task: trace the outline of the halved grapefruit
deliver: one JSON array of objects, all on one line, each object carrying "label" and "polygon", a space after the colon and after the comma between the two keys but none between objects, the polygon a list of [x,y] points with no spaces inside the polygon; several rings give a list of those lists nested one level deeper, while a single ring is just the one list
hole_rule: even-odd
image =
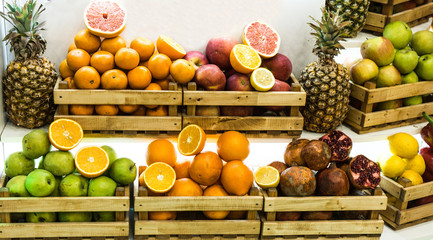
[{"label": "halved grapefruit", "polygon": [[270,58],[274,56],[278,53],[280,45],[280,37],[278,33],[272,27],[265,23],[260,21],[253,21],[247,25],[244,29],[243,34],[243,43],[250,46],[259,53],[262,58]]},{"label": "halved grapefruit", "polygon": [[95,1],[91,1],[87,7],[84,13],[84,21],[89,31],[95,35],[101,37],[108,38],[112,38],[117,36],[124,30],[126,23],[126,11],[117,4],[116,2],[108,0],[97,0]]}]

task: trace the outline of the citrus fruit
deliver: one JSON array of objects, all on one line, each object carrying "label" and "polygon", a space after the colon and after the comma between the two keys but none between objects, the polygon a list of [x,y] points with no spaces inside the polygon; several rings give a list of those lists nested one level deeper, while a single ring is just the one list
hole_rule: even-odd
[{"label": "citrus fruit", "polygon": [[177,59],[170,65],[170,69],[169,71],[172,78],[177,82],[181,84],[185,84],[191,81],[194,77],[195,73],[195,69],[192,63],[184,59]]},{"label": "citrus fruit", "polygon": [[127,76],[128,80],[128,84],[131,89],[142,90],[146,88],[151,82],[152,78],[152,75],[150,71],[147,67],[142,66],[138,66],[128,72]]},{"label": "citrus fruit", "polygon": [[155,162],[162,162],[166,163],[172,167],[174,167],[177,159],[176,151],[174,146],[169,140],[165,139],[158,139],[153,141],[148,145],[146,155],[146,159],[147,165],[150,165]]},{"label": "citrus fruit", "polygon": [[402,185],[404,185],[402,178],[405,178],[411,181],[412,183],[412,185],[418,185],[423,183],[423,179],[421,175],[417,172],[412,170],[405,170],[401,176],[399,178],[398,176],[397,182],[401,184]]},{"label": "citrus fruit", "polygon": [[227,131],[222,134],[218,137],[217,144],[217,152],[221,159],[227,162],[234,160],[238,160],[242,161],[248,157],[249,153],[249,142],[247,138],[241,133],[236,131]]},{"label": "citrus fruit", "polygon": [[101,147],[95,146],[86,146],[81,148],[76,152],[74,160],[75,160],[75,165],[79,173],[83,176],[89,178],[94,178],[99,176],[103,174],[108,168],[110,163],[108,155]]},{"label": "citrus fruit", "polygon": [[170,80],[169,78],[164,78],[166,79],[159,79],[161,80],[156,79],[152,80],[152,82],[158,84],[161,88],[161,90],[169,90],[169,86]]},{"label": "citrus fruit", "polygon": [[[220,184],[215,184],[213,185],[208,187],[204,190],[203,195],[204,196],[227,196],[229,195]],[[211,219],[225,219],[228,215],[231,212],[229,211],[203,211],[203,214],[207,217]]]},{"label": "citrus fruit", "polygon": [[68,77],[72,77],[74,76],[74,72],[70,69],[67,63],[66,59],[65,59],[60,63],[59,67],[59,71],[62,78],[64,79]]},{"label": "citrus fruit", "polygon": [[146,114],[146,107],[142,105],[139,105],[136,111],[131,114],[131,115],[136,116],[145,116]]},{"label": "citrus fruit", "polygon": [[159,193],[164,193],[169,191],[173,186],[175,182],[176,178],[176,174],[173,168],[169,165],[163,162],[155,162],[148,166],[144,172],[144,182],[147,188],[154,192]]},{"label": "citrus fruit", "polygon": [[258,91],[267,91],[271,89],[274,86],[275,82],[275,78],[270,70],[261,67],[256,69],[252,72],[252,73],[250,77],[250,82],[253,88]]},{"label": "citrus fruit", "polygon": [[172,63],[171,59],[166,55],[161,53],[157,53],[157,54],[152,55],[148,61],[148,68],[151,72],[152,73],[152,77],[156,79],[164,79],[168,77],[170,72],[170,66]]},{"label": "citrus fruit", "polygon": [[103,73],[101,77],[101,87],[104,89],[126,89],[128,85],[128,81],[127,76],[122,70],[118,69],[112,69]]},{"label": "citrus fruit", "polygon": [[222,170],[220,179],[221,183],[226,191],[230,194],[236,195],[238,196],[242,196],[248,193],[254,181],[253,172],[245,165],[244,165],[242,161],[237,160],[228,162],[224,165]]},{"label": "citrus fruit", "polygon": [[223,165],[222,161],[216,153],[210,151],[206,151],[198,154],[193,159],[189,168],[189,174],[191,178],[196,182],[200,184],[200,185],[209,186],[215,183],[219,180]]},{"label": "citrus fruit", "polygon": [[155,51],[155,44],[150,40],[146,38],[142,37],[138,37],[134,39],[133,39],[130,44],[130,48],[131,48],[137,51],[140,57],[140,61],[144,62],[145,61],[146,61],[152,56]]},{"label": "citrus fruit", "polygon": [[154,108],[148,109],[147,108],[145,116],[168,116],[168,111],[167,106],[163,105],[161,105]]},{"label": "citrus fruit", "polygon": [[118,50],[122,48],[126,48],[126,41],[120,36],[116,36],[118,37],[110,38],[105,38],[101,43],[101,50],[110,52],[114,56]]},{"label": "citrus fruit", "polygon": [[399,156],[403,158],[409,159],[412,158],[418,153],[419,147],[418,141],[411,135],[407,133],[401,132],[389,136],[388,138],[387,138],[389,142],[389,146],[392,153]]},{"label": "citrus fruit", "polygon": [[83,66],[75,72],[74,79],[74,83],[77,88],[82,89],[95,89],[99,88],[101,80],[100,75],[97,70],[93,67],[89,66]]},{"label": "citrus fruit", "polygon": [[254,179],[257,185],[264,189],[275,187],[277,187],[279,183],[280,179],[280,175],[277,169],[271,166],[262,166],[257,169],[254,174]]},{"label": "citrus fruit", "polygon": [[94,111],[94,105],[87,105],[76,104],[72,105],[69,105],[69,112],[73,115],[92,115]]},{"label": "citrus fruit", "polygon": [[138,109],[139,105],[118,105],[119,110],[123,112],[124,113],[128,114],[132,114],[134,112]]},{"label": "citrus fruit", "polygon": [[74,49],[78,49],[77,48],[74,42],[72,42],[68,48],[68,52],[69,52]]},{"label": "citrus fruit", "polygon": [[244,29],[242,37],[243,37],[243,43],[251,47],[256,50],[261,57],[266,58],[270,58],[274,56],[278,53],[280,45],[280,36],[272,27],[265,23],[258,21],[253,21],[247,25]]},{"label": "citrus fruit", "polygon": [[49,125],[48,133],[51,144],[58,149],[63,151],[67,151],[72,149],[78,145],[81,141],[83,137],[83,130],[80,124],[74,120],[61,118],[54,121]]},{"label": "citrus fruit", "polygon": [[254,49],[247,45],[243,44],[238,44],[233,47],[233,48],[230,53],[230,63],[235,71],[246,74],[250,73],[261,65],[261,58],[259,54]]},{"label": "citrus fruit", "polygon": [[396,155],[388,154],[381,154],[378,159],[378,163],[381,169],[384,176],[391,178],[399,177],[404,171],[406,168],[407,162],[405,161],[400,157]]},{"label": "citrus fruit", "polygon": [[106,71],[114,68],[114,55],[107,51],[96,51],[91,57],[90,61],[90,65],[96,69],[100,74],[102,74]]},{"label": "citrus fruit", "polygon": [[124,29],[126,22],[126,11],[119,6],[116,2],[107,0],[100,0],[98,1],[91,1],[87,7],[84,12],[84,21],[86,26],[91,33],[97,36],[106,38],[110,38],[118,36]]},{"label": "citrus fruit", "polygon": [[157,40],[156,43],[157,50],[158,52],[166,55],[173,61],[180,58],[185,57],[186,53],[182,46],[181,46],[176,42],[171,39],[171,38],[164,35],[160,35]]},{"label": "citrus fruit", "polygon": [[82,49],[88,52],[88,53],[92,53],[96,52],[99,48],[101,43],[101,39],[97,36],[93,35],[88,29],[83,29],[76,34],[74,38],[74,42],[76,47],[80,49]]},{"label": "citrus fruit", "polygon": [[191,166],[191,161],[185,159],[183,160],[176,161],[176,163],[174,167],[174,169],[176,173],[176,179],[186,178],[190,178],[189,172],[190,164]]},{"label": "citrus fruit", "polygon": [[120,48],[116,53],[114,57],[115,63],[119,68],[126,70],[130,70],[138,66],[139,62],[140,62],[139,55],[136,50],[135,50],[131,48]]},{"label": "citrus fruit", "polygon": [[206,135],[203,129],[199,126],[195,124],[191,124],[182,129],[178,136],[178,145],[177,145],[179,152],[183,155],[188,156],[195,155],[201,152],[203,149],[205,145],[206,139]]},{"label": "citrus fruit", "polygon": [[423,157],[419,154],[418,154],[414,157],[410,159],[403,159],[407,161],[406,170],[412,170],[417,172],[421,175],[424,174],[424,173],[426,169],[426,165]]},{"label": "citrus fruit", "polygon": [[155,211],[153,212],[149,212],[149,216],[148,214],[150,220],[175,220],[177,215],[177,212],[173,211]]},{"label": "citrus fruit", "polygon": [[[155,90],[157,91],[162,90],[161,86],[156,83],[151,83],[143,90]],[[159,106],[157,105],[145,105],[146,107],[150,109],[153,109]]]},{"label": "citrus fruit", "polygon": [[174,185],[171,189],[167,194],[169,196],[201,196],[203,195],[203,191],[199,184],[198,184],[191,179],[189,178],[183,178],[175,181]]},{"label": "citrus fruit", "polygon": [[70,51],[69,51],[66,58],[66,62],[70,69],[71,70],[75,72],[76,71],[80,68],[84,66],[88,66],[90,62],[90,57],[89,53],[82,49],[74,49]]},{"label": "citrus fruit", "polygon": [[100,115],[109,116],[113,116],[118,114],[119,110],[119,109],[117,105],[95,105],[95,110],[96,114]]}]

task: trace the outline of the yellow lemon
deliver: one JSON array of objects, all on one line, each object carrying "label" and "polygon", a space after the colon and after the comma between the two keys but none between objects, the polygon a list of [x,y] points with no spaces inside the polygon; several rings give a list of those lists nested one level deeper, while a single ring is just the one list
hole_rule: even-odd
[{"label": "yellow lemon", "polygon": [[418,154],[414,157],[410,159],[403,159],[407,161],[406,171],[407,170],[413,170],[417,172],[421,175],[424,174],[426,167],[425,161],[424,161],[423,157],[419,154]]},{"label": "yellow lemon", "polygon": [[405,178],[411,181],[412,183],[412,185],[418,185],[423,183],[423,181],[422,177],[418,172],[411,170],[405,170],[402,175],[398,178],[397,182],[402,185],[404,185],[402,178]]},{"label": "yellow lemon", "polygon": [[257,169],[254,174],[254,179],[258,186],[259,186],[264,189],[265,189],[278,186],[280,179],[280,175],[277,169],[271,166],[262,166]]},{"label": "yellow lemon", "polygon": [[396,155],[388,154],[383,154],[379,156],[378,162],[384,176],[391,178],[399,177],[405,170],[406,168],[407,162],[400,157]]},{"label": "yellow lemon", "polygon": [[417,140],[411,135],[407,133],[399,132],[388,137],[389,144],[390,150],[392,153],[398,156],[403,158],[410,159],[414,157],[418,152],[419,148],[419,144]]}]

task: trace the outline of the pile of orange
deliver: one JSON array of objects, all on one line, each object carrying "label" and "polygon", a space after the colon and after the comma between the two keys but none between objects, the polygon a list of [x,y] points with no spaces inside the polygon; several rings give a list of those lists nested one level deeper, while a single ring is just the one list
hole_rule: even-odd
[{"label": "pile of orange", "polygon": [[[253,172],[242,161],[247,158],[249,151],[249,143],[247,138],[241,133],[234,131],[228,131],[219,136],[217,153],[210,151],[203,151],[206,140],[206,134],[200,126],[192,124],[184,128],[180,133],[177,140],[177,147],[179,152],[185,156],[194,156],[193,161],[183,160],[178,162],[175,146],[169,139],[158,139],[153,141],[148,145],[146,156],[147,167],[140,174],[139,181],[139,185],[147,187],[151,195],[178,196],[227,196],[231,195],[240,196],[247,195],[254,181]],[[220,219],[242,217],[242,212],[219,211],[204,211],[203,214],[211,219]],[[176,218],[176,212],[156,212],[148,217],[154,220],[167,220]]]},{"label": "pile of orange", "polygon": [[[109,38],[101,38],[92,34],[88,29],[84,29],[75,34],[74,41],[70,46],[66,58],[60,63],[59,70],[62,79],[67,82],[70,89],[96,89],[119,90],[127,89],[138,90],[169,90],[169,82],[176,82],[180,84],[185,84],[193,79],[196,70],[190,62],[181,58],[187,53],[180,45],[167,36],[160,35],[155,43],[145,37],[138,37],[132,40],[128,46],[126,40],[120,36]],[[90,105],[70,105],[69,111],[73,115],[110,115],[168,116],[167,106],[161,105]]]}]

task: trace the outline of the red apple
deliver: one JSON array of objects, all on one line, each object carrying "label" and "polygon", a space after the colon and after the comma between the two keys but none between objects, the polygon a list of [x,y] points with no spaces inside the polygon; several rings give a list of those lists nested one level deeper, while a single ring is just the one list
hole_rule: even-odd
[{"label": "red apple", "polygon": [[220,114],[220,110],[219,106],[197,106],[196,109],[196,116],[219,116]]},{"label": "red apple", "polygon": [[249,77],[246,75],[240,73],[236,73],[232,75],[227,79],[226,86],[225,90],[232,91],[253,91],[253,87],[251,86]]},{"label": "red apple", "polygon": [[219,91],[224,90],[226,83],[226,79],[224,74],[218,66],[214,64],[209,64],[201,66],[196,70],[195,77],[195,82],[200,86],[201,86],[207,90],[214,91]]},{"label": "red apple", "polygon": [[253,115],[254,111],[254,107],[250,106],[221,106],[221,115],[224,116],[241,116],[241,117],[245,116],[249,116]]},{"label": "red apple", "polygon": [[[291,88],[289,84],[287,83],[276,79],[274,86],[268,91],[290,91]],[[272,111],[277,112],[284,110],[285,106],[265,106],[265,109]]]},{"label": "red apple", "polygon": [[206,47],[206,55],[210,63],[217,65],[220,69],[225,70],[231,68],[230,59],[230,53],[233,47],[238,43],[234,38],[230,37],[216,37],[218,38],[214,38],[210,39]]},{"label": "red apple", "polygon": [[272,72],[275,78],[285,82],[289,79],[292,72],[292,64],[289,58],[282,54],[278,53],[275,56],[269,59],[264,59],[261,66],[265,68],[266,68]]},{"label": "red apple", "polygon": [[188,51],[184,57],[184,59],[185,59],[194,64],[197,68],[203,65],[209,64],[209,62],[206,56],[202,52],[196,51]]},{"label": "red apple", "polygon": [[428,182],[433,181],[433,175],[427,168],[422,176],[424,182]]}]

